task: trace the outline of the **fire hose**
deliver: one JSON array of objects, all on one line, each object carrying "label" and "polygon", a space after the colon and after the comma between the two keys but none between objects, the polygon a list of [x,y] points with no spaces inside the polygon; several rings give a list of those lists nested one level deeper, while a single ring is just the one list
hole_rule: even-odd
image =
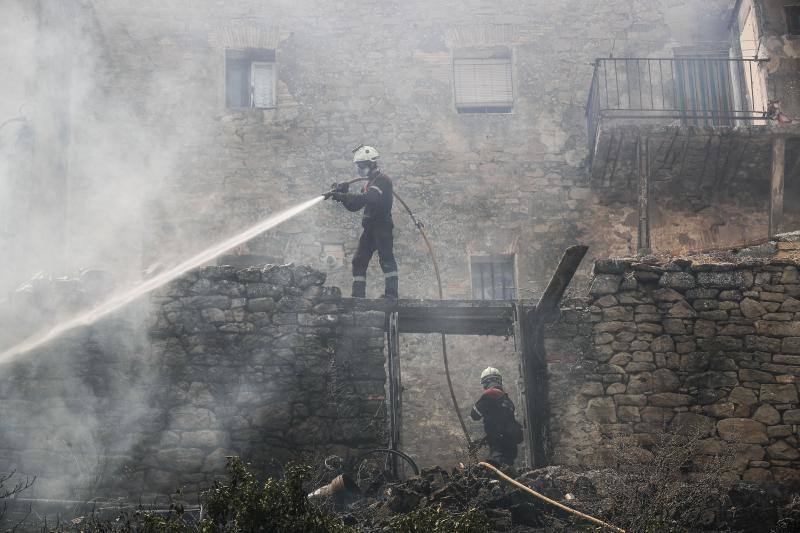
[{"label": "fire hose", "polygon": [[480,461],[479,465],[492,471],[502,479],[518,488],[527,492],[537,498],[547,503],[600,526],[620,533],[626,533],[625,530],[588,515],[575,510],[545,496],[522,484],[513,479],[495,467],[488,463]]},{"label": "fire hose", "polygon": [[[462,415],[455,395],[449,370],[449,363],[447,353],[446,335],[442,333],[441,338],[443,362],[447,384],[455,412],[457,416],[465,437],[468,449],[470,454],[474,454],[474,447]],[[439,267],[432,245],[424,229],[424,224],[418,220],[404,200],[398,195],[396,191],[393,191],[393,195],[400,203],[409,215],[412,221],[422,237],[428,250],[433,266],[437,282],[439,299],[443,300],[443,291]],[[357,182],[369,180],[367,178],[358,178],[339,184],[334,184],[330,192],[334,192],[339,186],[350,185]]]}]

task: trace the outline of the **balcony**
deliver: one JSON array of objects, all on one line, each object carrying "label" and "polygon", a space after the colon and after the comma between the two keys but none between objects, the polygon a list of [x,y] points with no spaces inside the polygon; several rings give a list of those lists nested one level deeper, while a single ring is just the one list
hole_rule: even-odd
[{"label": "balcony", "polygon": [[[688,233],[700,233],[707,221],[699,215],[723,204],[731,206],[747,201],[753,220],[739,222],[744,239],[775,234],[781,227],[784,166],[789,162],[789,177],[797,170],[797,140],[786,139],[798,135],[798,124],[781,124],[775,102],[780,100],[771,83],[767,60],[708,57],[677,57],[673,58],[601,58],[596,60],[587,107],[588,148],[591,186],[606,201],[636,207],[638,224],[636,248],[641,252],[651,249],[673,249],[676,228],[691,217],[698,226]],[[650,243],[651,199],[659,212],[682,220],[665,222],[666,216],[656,216],[656,242]],[[716,245],[725,239],[712,235],[701,244]],[[727,224],[723,219],[713,224]]]},{"label": "balcony", "polygon": [[632,125],[643,124],[670,126],[680,125],[717,128],[728,128],[738,126],[766,125],[770,117],[770,102],[774,99],[769,86],[769,78],[766,74],[766,60],[755,59],[697,58],[684,57],[672,59],[658,58],[600,58],[595,61],[593,78],[587,108],[587,119],[590,155],[594,158],[603,125],[624,124]]},{"label": "balcony", "polygon": [[[767,60],[691,57],[676,58],[600,58],[595,61],[593,78],[587,108],[587,119],[590,167],[594,185],[602,187],[627,186],[636,179],[637,152],[641,137],[647,137],[650,157],[658,162],[653,172],[670,174],[669,179],[682,178],[695,186],[709,177],[702,174],[710,169],[694,164],[697,160],[707,160],[709,148],[728,161],[747,144],[747,150],[759,160],[770,158],[760,156],[769,151],[769,126],[774,123],[770,103],[775,100],[766,71]],[[737,168],[749,162],[740,160]],[[715,168],[717,175],[723,170]]]}]

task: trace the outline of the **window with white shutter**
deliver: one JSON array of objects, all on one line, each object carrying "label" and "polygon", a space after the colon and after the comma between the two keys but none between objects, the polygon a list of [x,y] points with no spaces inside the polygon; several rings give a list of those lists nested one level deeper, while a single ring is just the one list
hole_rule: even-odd
[{"label": "window with white shutter", "polygon": [[246,49],[242,50],[226,50],[226,106],[230,108],[271,108],[276,106],[275,91],[277,70],[274,50],[260,49]]},{"label": "window with white shutter", "polygon": [[274,96],[275,74],[275,64],[264,62],[253,62],[251,65],[251,79],[252,107],[259,108],[267,108],[274,107],[275,103]]},{"label": "window with white shutter", "polygon": [[481,112],[506,113],[511,111],[513,104],[512,66],[510,52],[506,49],[491,49],[482,51],[464,51],[457,54],[454,58],[454,84],[456,109],[460,112],[472,113]]}]

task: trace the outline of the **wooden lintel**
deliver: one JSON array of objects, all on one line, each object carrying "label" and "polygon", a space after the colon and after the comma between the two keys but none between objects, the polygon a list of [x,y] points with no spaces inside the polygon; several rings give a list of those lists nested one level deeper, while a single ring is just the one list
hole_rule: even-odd
[{"label": "wooden lintel", "polygon": [[449,335],[464,335],[497,336],[505,337],[512,334],[513,325],[511,318],[476,319],[466,320],[462,318],[454,317],[421,318],[405,316],[401,311],[398,328],[400,333],[418,333],[422,334],[433,333],[443,333]]},{"label": "wooden lintel", "polygon": [[769,219],[769,238],[773,237],[781,232],[783,217],[784,191],[785,171],[785,147],[786,141],[785,137],[780,136],[773,139],[772,144],[772,163],[770,204]]},{"label": "wooden lintel", "polygon": [[[352,311],[379,311],[387,313],[397,313],[399,333],[439,333],[461,335],[511,336],[513,328],[513,317],[515,301],[507,300],[488,301],[484,300],[391,300],[343,299],[345,309]],[[531,305],[535,302],[524,300]]]}]

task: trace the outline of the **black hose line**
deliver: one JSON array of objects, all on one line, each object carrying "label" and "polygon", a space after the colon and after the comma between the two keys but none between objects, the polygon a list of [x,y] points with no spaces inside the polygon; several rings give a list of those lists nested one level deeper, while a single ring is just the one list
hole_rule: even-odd
[{"label": "black hose line", "polygon": [[383,448],[379,449],[373,449],[366,452],[359,456],[356,462],[356,464],[362,460],[367,456],[376,453],[382,453],[386,452],[394,454],[400,457],[406,461],[411,467],[414,473],[417,477],[420,473],[420,472],[418,467],[411,457],[404,453],[400,451],[387,448]]},{"label": "black hose line", "polygon": [[[393,195],[400,203],[409,215],[424,241],[428,250],[433,265],[437,283],[439,299],[443,300],[443,291],[439,267],[432,245],[424,229],[424,224],[416,218],[409,206],[406,203],[394,190]],[[447,353],[446,335],[442,333],[441,338],[443,362],[446,379],[454,409],[464,434],[466,441],[468,450],[473,454],[473,444],[463,418],[455,395],[449,370],[449,365]],[[362,181],[366,181],[370,178],[364,178],[360,177],[346,182],[347,185]]]}]

